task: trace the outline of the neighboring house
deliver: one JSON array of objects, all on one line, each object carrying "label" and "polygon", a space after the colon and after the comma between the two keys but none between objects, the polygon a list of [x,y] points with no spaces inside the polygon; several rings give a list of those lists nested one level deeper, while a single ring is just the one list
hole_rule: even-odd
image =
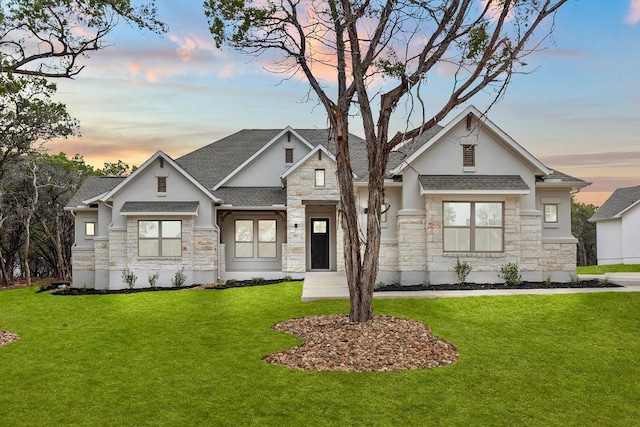
[{"label": "neighboring house", "polygon": [[[148,274],[159,273],[158,286],[170,286],[176,271],[184,269],[188,284],[208,283],[223,279],[303,277],[306,271],[344,271],[344,263],[338,187],[334,151],[326,130],[286,128],[279,130],[243,130],[174,160],[160,150],[127,178],[92,177],[85,182],[65,208],[76,217],[76,240],[73,249],[73,283],[74,287],[123,288],[122,271],[128,268],[138,276],[137,287],[146,287]],[[575,274],[576,241],[571,234],[571,194],[590,183],[549,169],[471,105],[444,127],[438,127],[392,152],[385,186],[379,280],[388,283],[417,284],[427,281],[438,283],[455,281],[453,267],[457,259],[469,262],[473,269],[467,280],[479,282],[499,282],[500,267],[509,262],[517,263],[525,280],[568,280]],[[350,134],[350,148],[359,219],[365,225],[368,187],[366,147],[363,139]]]},{"label": "neighboring house", "polygon": [[594,214],[588,221],[596,222],[597,254],[598,265],[617,264],[640,264],[640,186],[617,189]]}]

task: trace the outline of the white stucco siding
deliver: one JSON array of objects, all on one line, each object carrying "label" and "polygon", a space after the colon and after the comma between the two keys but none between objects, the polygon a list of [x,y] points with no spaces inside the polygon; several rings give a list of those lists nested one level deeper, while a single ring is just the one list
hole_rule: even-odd
[{"label": "white stucco siding", "polygon": [[[531,168],[531,165],[513,151],[508,145],[491,133],[481,127],[467,130],[465,121],[462,121],[414,161],[411,166],[418,174],[432,175],[436,174],[451,175],[473,174],[478,175],[520,175],[531,190],[530,194],[523,196],[521,200],[521,210],[535,210],[535,175]],[[476,144],[475,153],[475,166],[472,170],[463,168],[463,144]],[[409,171],[409,180],[414,179]]]},{"label": "white stucco siding", "polygon": [[626,264],[640,264],[640,205],[636,205],[622,215],[622,244],[623,262]]},{"label": "white stucco siding", "polygon": [[[397,214],[401,208],[402,198],[402,188],[398,186],[394,187],[386,187],[384,191],[384,204],[390,206],[386,214],[386,221],[381,221],[381,238],[386,239],[393,239],[397,238]],[[356,194],[356,203],[358,207],[358,220],[361,234],[366,236],[367,218],[365,211],[368,205],[368,187],[357,187],[355,192]]]},{"label": "white stucco siding", "polygon": [[[224,185],[227,187],[277,187],[282,185],[280,177],[291,165],[307,155],[310,150],[308,146],[297,139],[296,135],[290,134],[290,138],[285,134],[268,147],[228,181]],[[285,163],[285,150],[288,148],[293,149],[293,163]]]},{"label": "white stucco siding", "polygon": [[[539,213],[542,224],[542,238],[543,242],[556,242],[564,240],[568,243],[573,242],[577,243],[571,232],[571,201],[570,188],[558,189],[546,189],[538,188],[536,196],[536,209]],[[544,222],[544,204],[556,205],[558,210],[558,221],[555,223],[548,223]]]},{"label": "white stucco siding", "polygon": [[602,265],[622,263],[623,262],[622,241],[622,221],[619,219],[612,220],[600,221],[597,224],[597,251],[598,265]]},{"label": "white stucco siding", "polygon": [[[98,211],[79,211],[75,213],[74,235],[76,248],[93,249],[94,244],[93,242],[93,238],[98,235]],[[90,222],[95,224],[94,236],[89,236],[85,235],[86,229],[85,225]]]}]

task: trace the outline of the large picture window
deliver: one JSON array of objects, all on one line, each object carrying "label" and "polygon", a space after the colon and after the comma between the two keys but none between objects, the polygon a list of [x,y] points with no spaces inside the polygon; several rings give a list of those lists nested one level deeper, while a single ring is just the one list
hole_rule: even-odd
[{"label": "large picture window", "polygon": [[181,241],[181,231],[182,229],[180,220],[140,220],[138,223],[138,238],[139,256],[144,257],[180,257],[182,244]]},{"label": "large picture window", "polygon": [[443,226],[444,252],[503,252],[503,204],[499,202],[443,202]]},{"label": "large picture window", "polygon": [[246,219],[237,219],[235,222],[235,258],[255,258],[257,253],[257,258],[277,258],[277,231],[275,219],[262,219],[258,220]]}]

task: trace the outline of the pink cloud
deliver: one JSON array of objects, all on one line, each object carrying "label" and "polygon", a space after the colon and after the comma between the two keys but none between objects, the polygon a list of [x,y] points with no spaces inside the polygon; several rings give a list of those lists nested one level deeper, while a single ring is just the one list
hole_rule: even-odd
[{"label": "pink cloud", "polygon": [[640,22],[640,0],[630,0],[630,8],[625,20],[626,20],[627,23],[634,24]]}]

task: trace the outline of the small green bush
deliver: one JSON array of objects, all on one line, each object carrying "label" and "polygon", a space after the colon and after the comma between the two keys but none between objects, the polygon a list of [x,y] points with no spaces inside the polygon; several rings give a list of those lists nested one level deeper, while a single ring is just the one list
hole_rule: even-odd
[{"label": "small green bush", "polygon": [[501,266],[501,274],[497,275],[504,280],[506,285],[511,286],[516,286],[522,283],[522,278],[520,274],[518,265],[514,262],[510,262]]},{"label": "small green bush", "polygon": [[177,271],[174,276],[172,280],[172,285],[175,287],[179,287],[183,286],[186,282],[187,277],[185,273],[184,272],[184,268],[181,268],[183,269]]},{"label": "small green bush", "polygon": [[283,278],[283,282],[291,282],[292,280],[292,276],[288,275]]},{"label": "small green bush", "polygon": [[466,261],[461,262],[457,257],[456,263],[454,267],[454,271],[456,272],[457,276],[458,284],[462,284],[466,282],[466,278],[471,271],[473,267]]},{"label": "small green bush", "polygon": [[159,273],[157,272],[151,275],[150,273],[148,276],[148,282],[151,288],[155,288],[156,286],[157,281],[159,277]]},{"label": "small green bush", "polygon": [[228,279],[225,283],[226,285],[231,286],[235,285],[237,282],[237,280],[235,279]]},{"label": "small green bush", "polygon": [[130,269],[126,268],[122,271],[122,279],[127,285],[129,289],[133,289],[137,280],[137,277]]},{"label": "small green bush", "polygon": [[259,285],[263,283],[264,282],[264,278],[260,277],[253,277],[251,280],[252,284],[255,285]]}]

